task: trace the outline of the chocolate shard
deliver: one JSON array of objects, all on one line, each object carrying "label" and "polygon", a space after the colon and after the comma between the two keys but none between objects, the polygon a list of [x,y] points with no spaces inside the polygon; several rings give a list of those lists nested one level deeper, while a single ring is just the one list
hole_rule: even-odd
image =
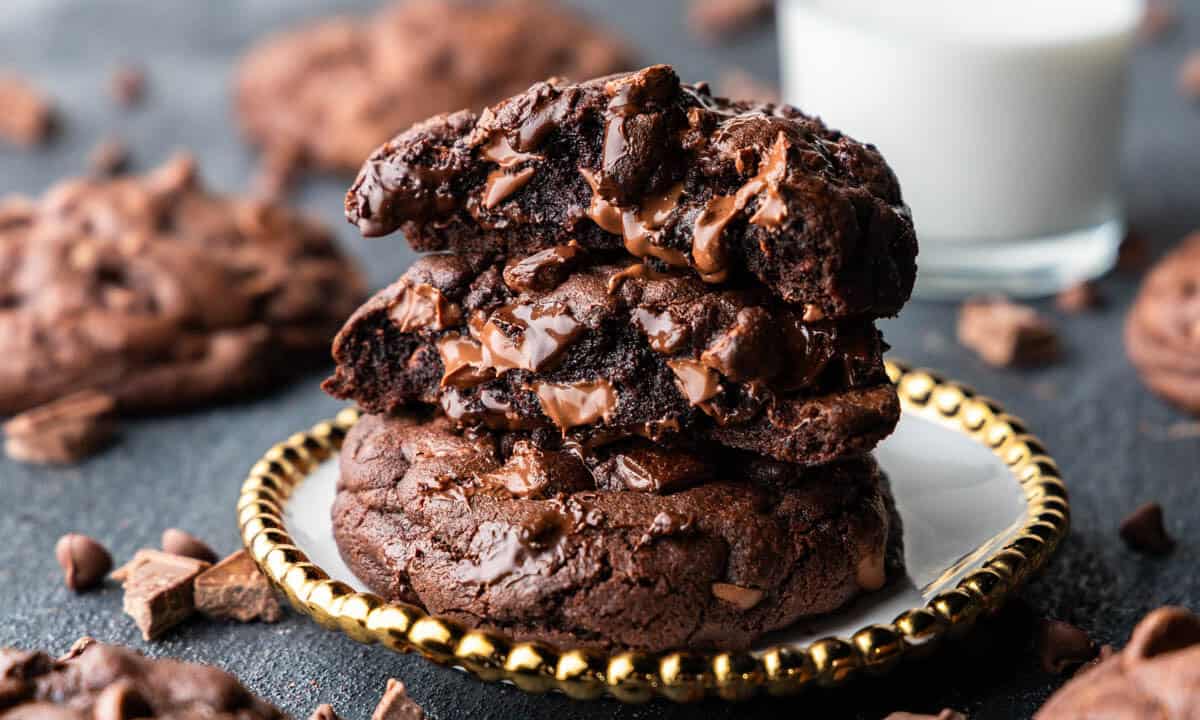
[{"label": "chocolate shard", "polygon": [[110,442],[115,432],[115,401],[110,395],[90,390],[83,390],[26,411],[4,423],[5,453],[11,458],[25,462],[44,464],[73,464],[100,450]]},{"label": "chocolate shard", "polygon": [[425,714],[421,708],[407,694],[403,683],[395,679],[389,679],[383,696],[371,716],[371,720],[424,720]]},{"label": "chocolate shard", "polygon": [[154,640],[190,617],[195,611],[193,580],[209,567],[208,562],[151,549],[138,550],[130,562],[118,569],[113,575],[122,582],[124,590],[124,612],[131,616],[147,641]]},{"label": "chocolate shard", "polygon": [[218,618],[247,622],[255,620],[271,623],[278,621],[282,615],[282,610],[273,588],[247,551],[243,549],[236,552],[202,573],[195,579],[194,588],[195,609],[206,615]]},{"label": "chocolate shard", "polygon": [[1060,354],[1058,335],[1051,324],[1030,307],[1013,303],[1002,296],[970,299],[960,309],[957,330],[958,339],[965,346],[973,350],[987,363],[999,367],[1030,367],[1044,365],[1057,360]]}]

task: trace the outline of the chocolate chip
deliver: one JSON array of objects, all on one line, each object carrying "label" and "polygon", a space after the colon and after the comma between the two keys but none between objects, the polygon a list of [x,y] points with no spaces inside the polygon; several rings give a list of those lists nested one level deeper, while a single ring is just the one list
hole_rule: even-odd
[{"label": "chocolate chip", "polygon": [[341,720],[330,704],[321,704],[309,715],[309,720]]},{"label": "chocolate chip", "polygon": [[1174,548],[1175,542],[1168,534],[1164,525],[1163,511],[1161,505],[1153,502],[1142,505],[1126,517],[1122,522],[1119,529],[1120,536],[1127,546],[1138,552],[1154,555],[1165,555]]},{"label": "chocolate chip", "polygon": [[689,26],[695,34],[713,40],[719,40],[745,29],[769,16],[775,4],[770,0],[693,0],[689,9],[688,18]]},{"label": "chocolate chip", "polygon": [[209,567],[208,563],[196,559],[150,549],[139,550],[132,561],[116,571],[113,576],[122,581],[124,590],[124,612],[132,617],[147,641],[156,639],[167,631],[190,617],[195,612],[193,583],[196,577]]},{"label": "chocolate chip", "polygon": [[1099,307],[1103,304],[1103,299],[1094,283],[1084,281],[1073,285],[1060,292],[1056,297],[1056,306],[1063,312],[1077,314]]},{"label": "chocolate chip", "polygon": [[209,563],[215,563],[219,556],[203,541],[191,534],[177,528],[169,528],[163,532],[161,540],[162,549],[168,553],[196,559]]},{"label": "chocolate chip", "polygon": [[243,549],[231,555],[199,575],[194,581],[194,598],[196,609],[207,615],[218,618],[247,622],[258,619],[270,623],[278,621],[283,613],[274,590],[267,578],[263,575],[248,552]]},{"label": "chocolate chip", "polygon": [[957,331],[959,341],[965,346],[975,351],[986,362],[997,367],[1045,365],[1059,358],[1059,344],[1057,334],[1052,325],[1030,307],[1013,303],[1004,298],[974,298],[963,304],[959,315]]},{"label": "chocolate chip", "polygon": [[112,567],[112,558],[108,551],[97,541],[85,535],[75,533],[71,533],[61,537],[57,542],[55,548],[55,556],[64,573],[64,582],[70,590],[78,591],[93,588],[100,584]]},{"label": "chocolate chip", "polygon": [[1177,15],[1175,5],[1171,0],[1147,0],[1137,31],[1138,38],[1143,42],[1152,42],[1160,39],[1177,25]]},{"label": "chocolate chip", "polygon": [[90,172],[94,175],[104,177],[118,175],[126,171],[129,167],[130,153],[126,144],[118,138],[112,137],[102,141],[93,148],[88,157],[88,165]]},{"label": "chocolate chip", "polygon": [[1120,272],[1129,273],[1136,273],[1142,270],[1148,265],[1150,252],[1149,245],[1143,234],[1132,229],[1127,232],[1119,246],[1116,267]]},{"label": "chocolate chip", "polygon": [[1065,622],[1057,620],[1043,620],[1039,626],[1037,634],[1037,644],[1042,669],[1047,673],[1060,674],[1071,668],[1078,666],[1096,657],[1098,649],[1086,632]]},{"label": "chocolate chip", "polygon": [[124,65],[115,69],[110,80],[110,92],[115,101],[125,107],[132,107],[138,105],[144,99],[146,84],[146,74],[141,68],[130,65]]},{"label": "chocolate chip", "polygon": [[371,716],[371,720],[424,720],[425,716],[423,711],[406,693],[404,684],[396,679],[389,679],[383,696]]},{"label": "chocolate chip", "polygon": [[68,464],[76,462],[96,452],[107,445],[115,431],[114,417],[115,403],[111,396],[90,390],[86,390],[63,397],[19,414],[4,424],[6,454],[11,458],[25,462],[49,464]]}]

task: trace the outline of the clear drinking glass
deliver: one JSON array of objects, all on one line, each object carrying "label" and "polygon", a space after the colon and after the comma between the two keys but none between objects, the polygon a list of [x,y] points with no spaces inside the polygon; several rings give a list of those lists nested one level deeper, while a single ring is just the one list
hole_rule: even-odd
[{"label": "clear drinking glass", "polygon": [[999,292],[1021,295],[1049,294],[1075,282],[1100,275],[1112,267],[1125,228],[1118,188],[1118,161],[1134,35],[1145,0],[779,0],[779,20],[785,99],[860,140],[876,144],[897,174],[913,216],[921,248],[918,294],[927,297]]}]

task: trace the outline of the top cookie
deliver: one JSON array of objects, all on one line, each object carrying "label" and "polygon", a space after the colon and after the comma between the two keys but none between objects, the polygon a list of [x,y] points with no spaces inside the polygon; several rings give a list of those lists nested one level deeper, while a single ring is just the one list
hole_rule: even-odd
[{"label": "top cookie", "polygon": [[467,111],[433,117],[397,136],[370,155],[346,198],[347,217],[366,235],[382,235],[400,228],[416,250],[486,251],[522,256],[574,239],[586,249],[622,248],[658,266],[690,267],[709,283],[755,277],[787,302],[803,304],[808,319],[894,315],[910,295],[915,277],[917,246],[911,219],[892,171],[873,147],[854,141],[791,107],[738,102],[710,96],[706,85],[684,86],[670,66],[661,65],[573,85],[550,79],[479,114]]},{"label": "top cookie", "polygon": [[0,371],[0,414],[14,413],[79,390],[96,389],[114,396],[121,410],[168,409],[261,389],[267,382],[325,358],[330,339],[364,295],[364,283],[323,226],[278,206],[219,196],[204,190],[191,159],[183,155],[143,177],[65,180],[39,200],[16,198],[0,201]]},{"label": "top cookie", "polygon": [[122,718],[205,718],[209,720],[283,720],[282,712],[255,696],[229,674],[215,667],[167,659],[149,659],[134,650],[83,638],[67,654],[55,661],[43,653],[0,647],[0,715],[13,718],[53,718],[57,720],[116,720]]},{"label": "top cookie", "polygon": [[345,18],[328,19],[275,37],[250,52],[242,62],[237,81],[236,99],[240,121],[248,136],[272,155],[300,155],[300,160],[324,168],[353,172],[376,146],[402,128],[436,113],[467,107],[478,108],[525,89],[531,83],[555,75],[586,78],[632,68],[629,54],[618,40],[560,6],[537,0],[500,0],[484,3],[456,0],[416,0],[391,4],[372,18],[362,21]]}]

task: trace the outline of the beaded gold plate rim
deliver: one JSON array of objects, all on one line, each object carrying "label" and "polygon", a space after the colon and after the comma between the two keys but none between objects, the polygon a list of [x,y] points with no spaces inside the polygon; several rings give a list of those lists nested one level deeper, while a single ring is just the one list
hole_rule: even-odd
[{"label": "beaded gold plate rim", "polygon": [[898,391],[903,410],[963,433],[986,446],[1006,464],[1023,489],[1027,506],[1024,525],[1013,539],[950,589],[935,596],[925,606],[905,610],[889,624],[868,625],[848,637],[825,637],[805,647],[780,646],[754,652],[622,652],[609,655],[577,649],[561,649],[538,643],[515,643],[497,633],[468,630],[455,621],[433,616],[414,606],[386,601],[331,578],[296,546],[285,525],[282,509],[295,486],[336,451],[361,413],[351,408],[274,446],[254,465],[243,485],[236,510],[244,544],[271,582],[286,595],[293,607],[330,629],[340,631],[363,643],[380,643],[398,652],[416,652],[435,662],[462,667],[485,681],[508,681],[529,692],[560,691],[576,699],[593,699],[607,694],[626,702],[643,702],[657,696],[684,703],[714,696],[730,700],[744,699],[761,691],[785,696],[811,686],[834,687],[859,676],[885,673],[904,658],[927,654],[943,639],[960,634],[982,614],[996,610],[1014,590],[1040,569],[1069,531],[1068,493],[1053,459],[1019,419],[1005,413],[997,403],[935,373],[888,360],[887,370]]}]

